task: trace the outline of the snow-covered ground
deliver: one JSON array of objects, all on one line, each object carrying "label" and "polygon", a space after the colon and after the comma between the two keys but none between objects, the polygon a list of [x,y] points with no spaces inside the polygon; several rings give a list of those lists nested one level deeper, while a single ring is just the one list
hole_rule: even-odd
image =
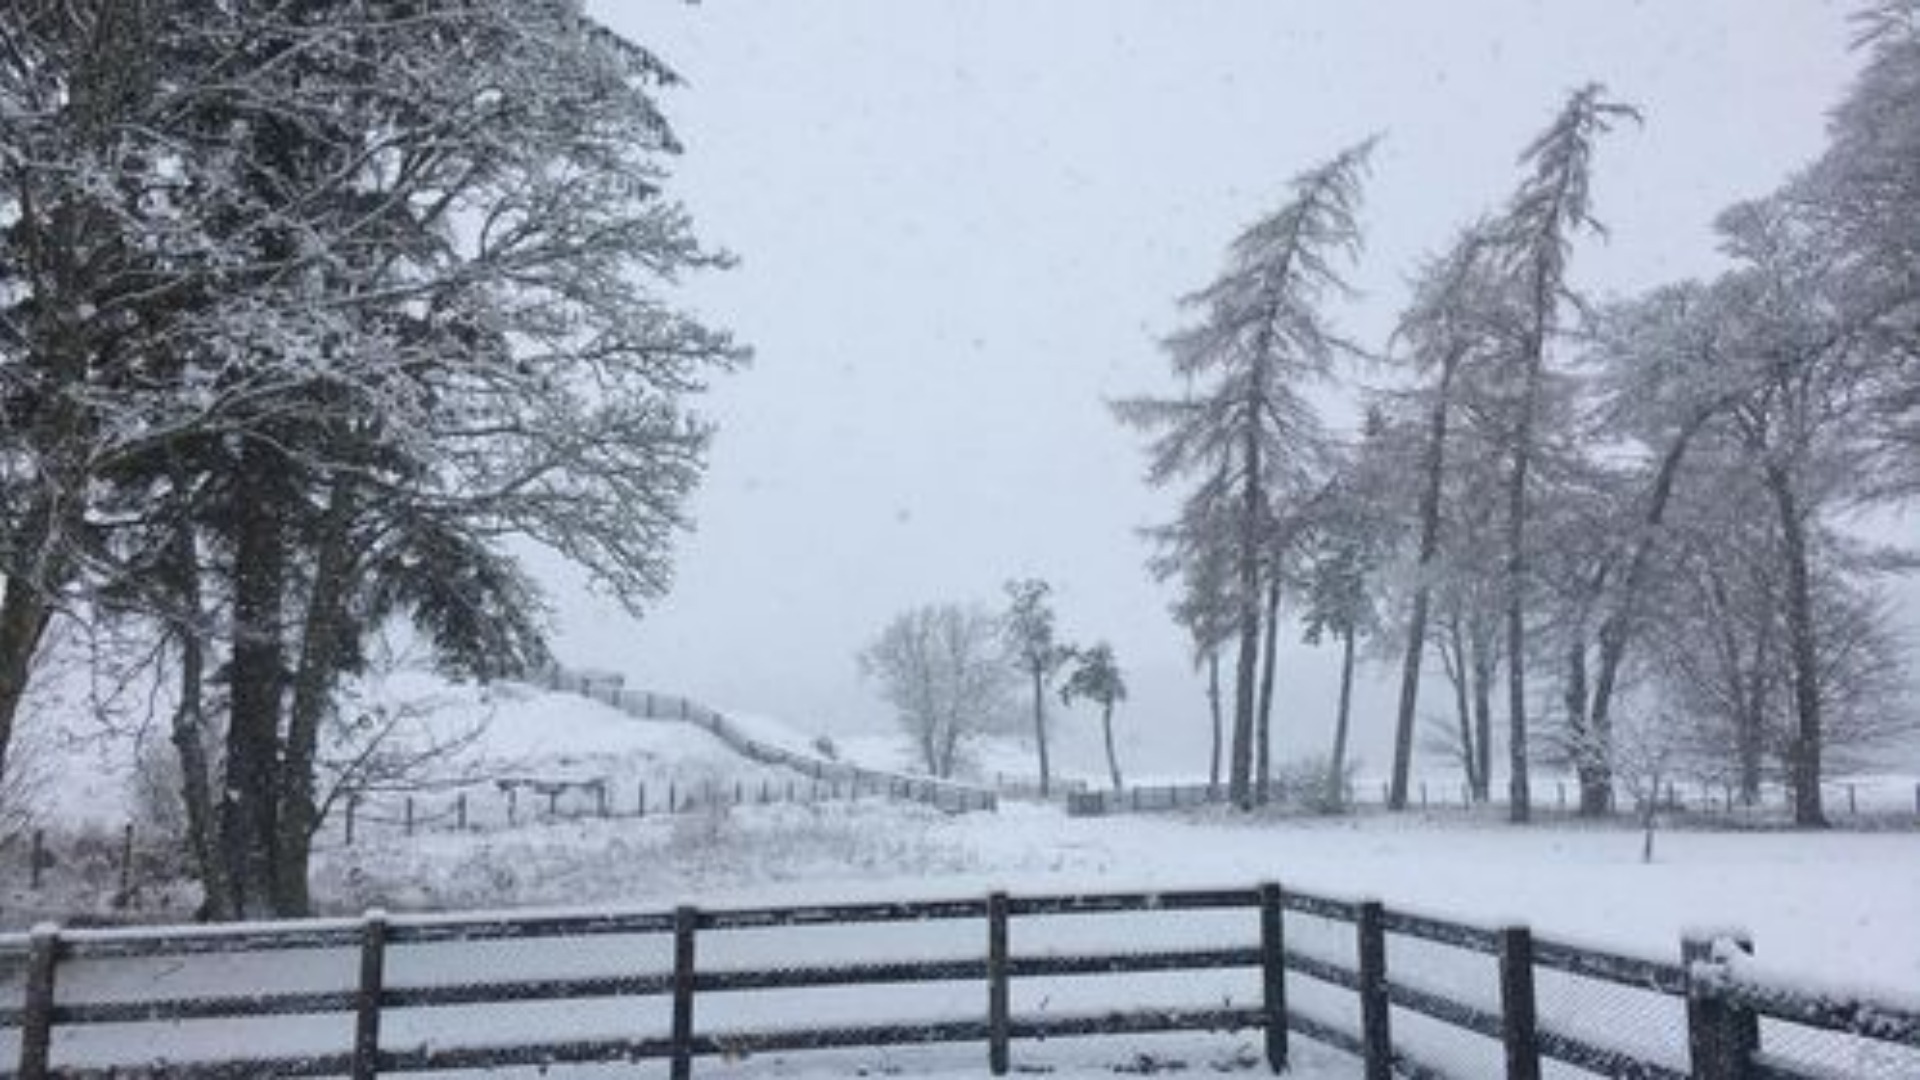
[{"label": "snow-covered ground", "polygon": [[[470,831],[365,829],[349,849],[336,829],[322,835],[314,866],[316,896],[327,911],[347,915],[375,905],[400,911],[569,906],[644,908],[975,896],[996,890],[1024,893],[1241,886],[1274,879],[1296,890],[1384,900],[1391,906],[1488,926],[1522,921],[1550,937],[1653,958],[1675,958],[1684,930],[1735,927],[1751,932],[1765,969],[1905,1001],[1920,994],[1920,837],[1912,832],[1691,831],[1661,833],[1654,862],[1642,864],[1640,834],[1622,825],[1514,827],[1470,814],[1244,817],[1216,808],[1161,815],[1070,818],[1057,808],[1006,801],[998,813],[945,814],[924,806],[869,797],[856,802],[755,805],[638,819],[494,822]],[[424,680],[383,686],[385,700],[410,702],[428,734],[479,731],[461,755],[436,764],[443,778],[534,777],[722,784],[780,773],[743,760],[694,725],[634,719],[590,700],[521,687],[475,688]],[[983,1004],[977,983],[861,992],[777,994],[702,1007],[703,1024],[808,1024],[976,1015]],[[1257,1033],[1056,1041],[1019,1049],[1019,1062],[1064,1076],[1256,1066]],[[702,963],[776,965],[783,956],[852,959],[978,955],[979,926],[951,924],[911,930],[864,927],[814,938],[703,938]],[[1242,912],[1125,926],[1064,921],[1015,929],[1015,951],[1250,944],[1252,927]],[[65,971],[62,993],[119,997],[136,985],[177,993],[188,979],[222,985],[317,987],[351,979],[341,958],[315,956],[309,965],[272,958],[256,972],[185,966]],[[978,1046],[766,1055],[728,1065],[729,1075],[980,1074]],[[623,945],[500,951],[492,961],[516,976],[660,968],[658,940]],[[1121,992],[1127,1003],[1249,1002],[1258,990],[1249,971],[1205,976],[1130,976]],[[1113,980],[1039,980],[1018,988],[1016,1009],[1095,1009],[1115,1005]],[[569,1004],[567,1021],[630,1032],[633,1009],[652,1017],[659,1001]],[[907,764],[899,739],[837,739],[840,756],[881,768]],[[234,1039],[234,1029],[189,1024],[155,1037],[185,1056]],[[272,1040],[335,1049],[338,1021],[319,1018],[271,1027]],[[1340,1054],[1304,1049],[1296,1075],[1337,1080],[1358,1074]],[[542,1014],[531,1006],[467,1018],[498,1039]],[[749,720],[754,737],[803,750],[814,740],[769,718]],[[399,1015],[391,1028],[394,1040],[441,1038],[451,1029]],[[1336,994],[1323,1003],[1348,1024],[1352,1002]],[[87,1038],[115,1038],[97,1030],[68,1048],[84,1055]],[[1022,764],[1014,744],[993,751]],[[1348,933],[1334,932],[1333,947],[1351,947]]]}]

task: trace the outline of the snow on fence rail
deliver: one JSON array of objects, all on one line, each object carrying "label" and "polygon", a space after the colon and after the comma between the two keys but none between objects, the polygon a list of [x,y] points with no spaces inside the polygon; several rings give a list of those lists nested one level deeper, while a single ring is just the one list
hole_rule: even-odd
[{"label": "snow on fence rail", "polygon": [[[1355,1054],[1366,1078],[1541,1077],[1543,1060],[1602,1075],[1661,1079],[1842,1076],[1865,1079],[1920,1076],[1920,1009],[1808,991],[1752,975],[1732,939],[1686,942],[1682,962],[1653,961],[1539,938],[1523,927],[1486,928],[1266,884],[1256,888],[973,898],[741,908],[362,918],[211,928],[63,932],[50,926],[0,939],[0,963],[15,967],[22,1005],[0,1010],[0,1037],[14,1044],[12,1079],[144,1075],[214,1077],[376,1075],[419,1071],[664,1060],[675,1080],[691,1077],[696,1059],[819,1049],[979,1042],[994,1075],[1010,1071],[1017,1041],[1194,1031],[1257,1032],[1269,1066],[1284,1070],[1294,1034]],[[909,989],[936,984],[984,993],[984,1006],[903,1019],[886,1012]],[[1012,929],[1079,919],[1093,944],[1124,939],[1130,948],[1014,949]],[[774,937],[850,927],[823,955],[769,964]],[[726,1020],[728,1000],[786,994],[804,1002],[768,1023]],[[1629,1026],[1595,1004],[1611,992],[1665,1005],[1664,1022]],[[1088,1010],[1049,1011],[1064,987],[1096,982],[1109,993]],[[887,987],[858,999],[848,1023],[817,1002],[823,989]],[[878,945],[887,926],[934,935],[932,954]],[[1214,936],[1170,948],[1162,930],[1224,916]],[[1242,1002],[1199,986],[1201,974],[1245,973]],[[1183,1000],[1140,1004],[1144,983],[1175,973]],[[1446,980],[1464,964],[1482,975],[1480,993]],[[1015,991],[1039,984],[1038,1007],[1017,1008]],[[531,957],[564,964],[535,973]],[[651,1026],[636,1001],[656,1003]]]},{"label": "snow on fence rail", "polygon": [[738,722],[713,709],[685,697],[625,687],[623,677],[612,673],[575,672],[556,667],[538,676],[541,683],[551,689],[578,693],[639,718],[677,720],[701,727],[742,756],[760,764],[788,768],[821,783],[846,786],[851,791],[885,792],[891,797],[921,802],[952,811],[997,810],[997,792],[950,781],[872,769],[818,755],[803,752],[758,738]]}]

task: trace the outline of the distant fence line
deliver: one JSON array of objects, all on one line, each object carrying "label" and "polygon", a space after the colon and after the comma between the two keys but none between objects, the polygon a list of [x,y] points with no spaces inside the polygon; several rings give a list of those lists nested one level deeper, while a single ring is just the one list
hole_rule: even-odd
[{"label": "distant fence line", "polygon": [[[1359,1057],[1365,1077],[1540,1079],[1544,1061],[1610,1076],[1707,1080],[1913,1077],[1920,1068],[1920,1009],[1856,995],[1804,989],[1747,973],[1746,940],[1688,938],[1678,962],[1657,961],[1553,941],[1520,926],[1485,927],[1267,884],[1240,889],[1009,896],[740,908],[471,915],[386,916],[230,927],[62,931],[51,926],[0,938],[0,965],[20,976],[20,1006],[0,1009],[0,1032],[17,1039],[17,1066],[3,1080],[124,1076],[232,1077],[349,1075],[359,1080],[405,1072],[664,1059],[674,1080],[689,1080],[697,1057],[736,1059],[756,1052],[979,1042],[994,1076],[1011,1071],[1016,1040],[1187,1031],[1259,1031],[1266,1064],[1284,1072],[1293,1033]],[[720,994],[967,982],[984,984],[984,1012],[889,1023],[885,999],[857,1024],[716,1028],[697,1023],[696,1002]],[[701,966],[696,945],[708,935],[892,923],[933,927],[976,922],[978,947],[932,959],[881,954],[871,935],[853,956],[773,967]],[[1232,969],[1258,973],[1256,997],[1141,1008],[1137,999],[1089,1012],[1014,1012],[1011,987],[1020,980]],[[627,1020],[624,1035],[587,1034],[556,1023],[504,1041],[486,1026],[439,1026],[427,1041],[382,1036],[395,1013],[502,1004],[650,998],[671,1003],[660,1030]],[[1179,923],[1197,911],[1248,914],[1237,940],[1200,947],[1014,952],[1014,920],[1126,916]],[[182,971],[198,958],[294,952],[358,958],[357,970],[335,962],[341,979],[290,989],[223,979],[212,989],[160,992],[144,977],[135,993],[101,994],[99,965],[164,959]],[[300,1054],[274,1046],[271,1027],[250,1028],[254,1056],[235,1056],[233,1040],[214,1040],[216,1060],[161,1059],[136,1025],[173,1029],[259,1017],[287,1025],[330,1015],[351,1021]],[[546,952],[573,944],[604,965],[541,979],[471,964],[489,943],[541,941]],[[635,971],[605,940],[670,939],[670,966]],[[92,1026],[121,1025],[125,1041],[78,1052],[75,1035]],[[61,971],[79,962],[94,976],[78,996],[62,996]],[[1476,972],[1472,988],[1435,976],[1454,969]],[[387,978],[396,956],[411,973],[402,983]],[[456,950],[442,969],[432,965],[433,950]],[[1123,924],[1107,938],[1134,938]],[[1135,982],[1108,984],[1123,996]]]},{"label": "distant fence line", "polygon": [[982,787],[921,776],[871,769],[820,754],[811,754],[765,742],[722,713],[685,697],[625,687],[623,676],[611,673],[577,672],[554,666],[538,676],[536,681],[550,689],[577,693],[611,706],[639,719],[681,720],[706,730],[741,756],[761,764],[790,769],[816,781],[841,787],[856,794],[865,792],[919,802],[952,812],[998,809],[998,793]]},{"label": "distant fence line", "polygon": [[[1068,795],[1068,813],[1081,816],[1168,811],[1228,802],[1226,784],[1192,783],[1131,785],[1117,789],[1082,789]],[[1753,806],[1742,803],[1735,793],[1717,784],[1675,782],[1662,785],[1656,808],[1661,813],[1734,821],[1763,821],[1791,814],[1789,796],[1765,797]],[[1828,781],[1822,785],[1829,816],[1867,820],[1920,821],[1920,783],[1914,784],[1911,802],[1896,796],[1891,802],[1860,798],[1863,785],[1847,781]],[[1469,810],[1506,805],[1504,797],[1475,801],[1470,786],[1462,782],[1419,780],[1410,785],[1408,807],[1423,810]],[[1577,808],[1578,788],[1563,780],[1534,786],[1535,811],[1571,813]],[[1389,804],[1388,784],[1348,783],[1341,805],[1345,808],[1379,808]],[[1302,793],[1276,781],[1271,802],[1282,805],[1322,802],[1324,789],[1317,787]],[[1639,812],[1637,806],[1621,804],[1613,812],[1624,814]]]}]

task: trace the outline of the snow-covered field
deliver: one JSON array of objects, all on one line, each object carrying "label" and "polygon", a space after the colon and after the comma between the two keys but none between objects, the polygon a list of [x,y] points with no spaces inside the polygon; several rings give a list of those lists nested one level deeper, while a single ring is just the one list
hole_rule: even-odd
[{"label": "snow-covered field", "polygon": [[[1523,921],[1545,936],[1653,958],[1675,958],[1684,930],[1735,927],[1751,933],[1765,969],[1904,1001],[1920,996],[1920,835],[1910,832],[1691,831],[1662,833],[1654,862],[1642,864],[1639,832],[1618,825],[1514,827],[1468,814],[1244,817],[1215,808],[1166,815],[1069,818],[1059,808],[1007,802],[998,813],[955,814],[874,798],[816,805],[754,805],[640,819],[499,822],[465,833],[367,830],[351,848],[325,833],[314,866],[316,896],[330,913],[548,906],[647,908],[974,896],[997,890],[1021,893],[1243,886],[1274,879],[1296,890],[1385,900],[1390,906],[1489,926]],[[662,784],[700,775],[722,784],[763,773],[690,724],[640,721],[585,699],[518,688],[420,687],[401,687],[408,701],[437,700],[436,724],[485,721],[484,732],[452,768],[464,776],[645,777]],[[981,987],[960,985],[749,996],[735,1004],[702,1005],[702,1024],[804,1024],[979,1014]],[[1019,1062],[1068,1076],[1169,1068],[1254,1068],[1258,1034],[1245,1033],[1064,1041],[1020,1048]],[[898,930],[868,927],[782,941],[749,935],[702,944],[702,961],[745,967],[794,959],[978,955],[978,925]],[[240,970],[109,966],[63,973],[63,993],[114,997],[147,988],[180,993],[186,979],[249,987],[351,985],[344,959],[315,957],[315,963]],[[1015,951],[1250,944],[1245,913],[1135,925],[1062,923],[1016,929]],[[727,1065],[728,1075],[979,1075],[979,1047],[770,1055]],[[659,969],[658,940],[626,943],[633,956],[604,949],[501,950],[493,961],[518,976],[598,970],[617,958],[625,970]],[[1251,972],[1127,979],[1126,1002],[1248,1002],[1258,991]],[[1112,980],[1038,981],[1019,988],[1015,1009],[1100,1009],[1114,1004]],[[631,1031],[631,1009],[650,1017],[664,1005],[651,1001],[568,1004],[567,1022]],[[337,1049],[338,1021],[316,1019],[272,1027],[272,1040]],[[159,1037],[179,1055],[232,1041],[236,1029],[187,1024]],[[1358,1074],[1341,1055],[1304,1049],[1296,1076],[1340,1078]],[[533,1006],[469,1017],[497,1039],[542,1014]],[[900,764],[886,739],[843,741],[841,755],[883,766]],[[401,1015],[391,1028],[398,1045],[447,1033]],[[753,732],[801,748],[813,740],[762,717]],[[114,1039],[96,1030],[67,1045],[85,1055],[88,1038]],[[1334,995],[1326,1007],[1351,1010],[1351,1001]]]}]

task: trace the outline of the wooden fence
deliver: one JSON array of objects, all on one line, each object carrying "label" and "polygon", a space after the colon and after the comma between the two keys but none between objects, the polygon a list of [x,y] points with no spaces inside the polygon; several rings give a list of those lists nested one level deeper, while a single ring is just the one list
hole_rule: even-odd
[{"label": "wooden fence", "polygon": [[540,677],[541,684],[553,690],[572,691],[611,706],[637,718],[685,722],[706,730],[743,757],[760,764],[792,770],[810,779],[855,791],[898,792],[897,796],[957,812],[997,809],[998,795],[992,790],[952,781],[868,768],[817,753],[806,753],[758,739],[745,726],[713,709],[685,697],[625,687],[622,677],[610,675],[583,675],[555,667]]},{"label": "wooden fence", "polygon": [[[1226,786],[1195,783],[1132,785],[1119,790],[1082,788],[1067,795],[1069,813],[1089,815],[1164,811],[1226,802]],[[1664,814],[1710,822],[1761,822],[1791,818],[1791,805],[1784,794],[1771,794],[1760,803],[1749,807],[1721,786],[1672,782],[1661,787],[1658,810]],[[1828,817],[1836,823],[1905,824],[1920,822],[1920,783],[1915,783],[1909,801],[1904,793],[1890,799],[1885,784],[1863,794],[1863,785],[1839,779],[1822,785]],[[1488,803],[1475,802],[1468,786],[1457,781],[1418,780],[1409,785],[1408,807],[1427,811],[1470,810],[1505,805],[1504,798]],[[1566,781],[1551,781],[1535,785],[1532,810],[1538,815],[1571,815],[1577,813],[1578,787]],[[1350,783],[1343,794],[1343,805],[1350,808],[1385,807],[1389,794],[1386,784]],[[1297,793],[1276,782],[1272,800],[1282,805],[1321,800],[1321,790]],[[1617,813],[1636,814],[1634,807],[1621,805]]]},{"label": "wooden fence", "polygon": [[[675,1080],[691,1077],[696,1059],[816,1049],[978,1042],[995,1076],[1011,1069],[1022,1040],[1182,1031],[1252,1031],[1276,1073],[1286,1067],[1294,1034],[1355,1054],[1368,1080],[1493,1076],[1538,1080],[1545,1060],[1604,1075],[1662,1079],[1913,1077],[1920,1066],[1920,1010],[1795,990],[1751,977],[1726,942],[1688,941],[1682,962],[1660,962],[1589,949],[1536,936],[1523,927],[1479,927],[1268,885],[1245,889],[1018,896],[824,905],[527,915],[367,917],[259,927],[61,932],[51,927],[0,939],[0,958],[24,971],[22,1006],[0,1011],[0,1025],[19,1039],[15,1078],[138,1076],[234,1077],[346,1075],[663,1059]],[[71,964],[257,954],[287,956],[292,949],[358,957],[352,985],[282,992],[225,985],[222,993],[62,998],[62,974]],[[710,1028],[698,1022],[697,1004],[717,996],[830,987],[871,987],[978,982],[983,1010],[940,1020],[808,1027]],[[98,1025],[168,1025],[317,1016],[337,1018],[338,1043],[320,1052],[214,1060],[56,1060],[56,1032]],[[657,998],[671,1005],[665,1029],[605,1038],[562,1035],[513,1042],[466,1040],[446,1032],[403,1044],[383,1039],[383,1025],[412,1009]],[[883,923],[946,924],[979,945],[965,954],[928,959],[866,954],[773,969],[699,965],[700,943],[718,935]],[[591,943],[615,936],[670,941],[671,962],[659,968],[542,978],[478,978],[468,964],[453,964],[449,979],[388,981],[395,959],[423,947],[468,950],[487,942]],[[1081,1013],[1015,1012],[1011,988],[1021,980],[1245,969],[1257,977],[1256,1000],[1142,1008],[1125,1003]],[[1199,911],[1246,914],[1234,941],[1202,947],[1025,953],[1011,949],[1013,922],[1068,916],[1190,919]],[[1672,1005],[1670,1027],[1619,1042],[1619,1022],[1575,1030],[1562,1000],[1571,982]],[[1491,995],[1446,992],[1387,961],[1412,943],[1479,965],[1494,977]],[[1484,1043],[1492,1067],[1447,1068],[1399,1030],[1423,1022]],[[1350,961],[1296,943],[1308,923],[1348,938]],[[1310,982],[1345,1005],[1314,1011],[1293,1002]],[[1891,1062],[1882,1073],[1861,1066],[1867,1060]]]}]

